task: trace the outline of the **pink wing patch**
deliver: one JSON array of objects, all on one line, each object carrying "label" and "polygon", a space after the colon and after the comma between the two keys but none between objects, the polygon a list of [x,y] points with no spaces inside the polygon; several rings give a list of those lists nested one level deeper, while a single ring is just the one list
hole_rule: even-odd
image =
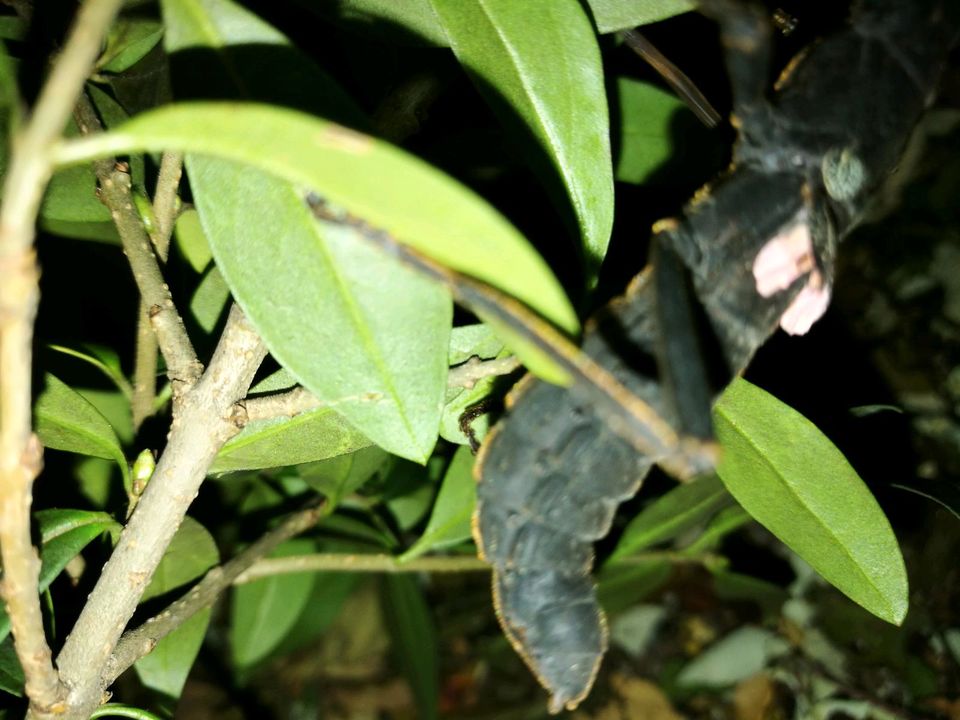
[{"label": "pink wing patch", "polygon": [[755,258],[752,268],[757,292],[763,297],[769,297],[787,288],[803,275],[808,274],[808,282],[781,317],[780,326],[787,333],[793,335],[805,334],[828,308],[831,292],[817,266],[807,222],[797,222],[767,242]]}]

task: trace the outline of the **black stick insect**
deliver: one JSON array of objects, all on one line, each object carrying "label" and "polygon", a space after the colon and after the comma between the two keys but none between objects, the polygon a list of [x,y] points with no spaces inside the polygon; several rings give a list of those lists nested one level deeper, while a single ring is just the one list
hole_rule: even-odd
[{"label": "black stick insect", "polygon": [[725,366],[721,385],[740,373],[777,326],[800,335],[824,312],[829,301],[836,246],[863,216],[884,179],[893,171],[913,127],[934,97],[941,69],[960,32],[960,7],[955,0],[861,0],[847,28],[818,42],[789,64],[769,93],[771,23],[760,8],[733,0],[703,0],[700,8],[718,21],[734,93],[733,122],[739,133],[732,168],[696,195],[681,217],[656,224],[653,260],[625,291],[589,321],[581,351],[517,302],[480,283],[441,266],[355,218],[343,217],[313,194],[306,201],[320,218],[348,224],[401,260],[447,285],[456,299],[486,319],[512,326],[550,355],[573,379],[565,389],[526,376],[508,396],[508,411],[481,446],[476,469],[479,484],[474,533],[480,554],[493,565],[493,600],[505,634],[551,696],[550,712],[575,708],[589,693],[607,645],[607,632],[591,576],[594,542],[608,533],[618,504],[632,496],[654,463],[680,478],[710,470],[715,459],[709,407],[718,389],[710,384],[695,318],[702,313]]}]

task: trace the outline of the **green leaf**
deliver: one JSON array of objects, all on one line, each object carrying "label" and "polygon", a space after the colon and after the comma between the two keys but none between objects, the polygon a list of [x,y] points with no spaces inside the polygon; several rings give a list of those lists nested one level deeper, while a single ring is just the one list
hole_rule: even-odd
[{"label": "green leaf", "polygon": [[298,468],[300,477],[314,490],[327,498],[332,508],[338,506],[344,497],[352,493],[363,485],[388,461],[389,455],[378,447],[370,446],[341,456],[318,462],[302,465]]},{"label": "green leaf", "polygon": [[179,697],[202,645],[210,620],[211,610],[207,608],[196,613],[173,631],[159,641],[150,653],[136,661],[134,667],[140,680],[145,686],[174,698]]},{"label": "green leaf", "polygon": [[312,643],[327,631],[340,614],[354,590],[363,577],[361,573],[345,572],[322,572],[316,574],[311,595],[297,621],[276,649],[276,655],[286,655]]},{"label": "green leaf", "polygon": [[789,652],[790,647],[786,640],[762,628],[745,626],[737,629],[714,644],[684,667],[677,677],[676,682],[682,686],[692,686],[723,687],[732,685],[762,670],[769,665],[770,661]]},{"label": "green leaf", "polygon": [[[210,610],[206,609],[196,614],[171,633],[159,641],[151,653],[135,662],[135,667],[138,677],[146,686],[172,697],[179,697],[203,641],[210,618]],[[163,595],[200,577],[220,560],[219,551],[210,533],[196,520],[187,516],[174,536],[144,594],[142,601]]]},{"label": "green leaf", "polygon": [[725,451],[717,471],[730,493],[751,514],[831,583],[860,605],[890,623],[901,624],[908,608],[908,587],[902,556],[890,525],[873,496],[839,450],[806,418],[760,389],[741,379],[729,386],[715,407],[714,418],[717,435]]},{"label": "green leaf", "polygon": [[[296,622],[308,602],[317,575],[310,573],[273,575],[234,588],[231,612],[230,634],[233,662],[238,669],[247,669],[268,656],[284,638]],[[313,542],[301,539],[285,542],[270,557],[279,557],[310,553],[313,549]]]},{"label": "green leaf", "polygon": [[406,562],[427,552],[458,544],[471,537],[471,520],[476,503],[476,482],[473,476],[474,457],[469,448],[461,447],[455,453],[445,474],[427,526],[423,534],[411,548],[401,555],[400,562]]},{"label": "green leaf", "polygon": [[0,642],[0,690],[18,697],[23,697],[24,691],[24,678],[23,671],[15,652],[12,637],[8,637]]},{"label": "green leaf", "polygon": [[[606,252],[613,221],[613,183],[608,112],[600,52],[590,21],[577,0],[430,0],[461,64],[476,77],[478,86],[508,130],[515,130],[518,117],[522,122],[520,148],[540,148],[534,163],[547,169],[539,177],[559,181],[577,218],[591,285]],[[536,146],[525,140],[533,135]]]},{"label": "green leaf", "polygon": [[673,94],[646,83],[627,78],[618,78],[617,85],[621,122],[621,136],[620,151],[616,167],[616,179],[623,182],[642,184],[656,170],[665,164],[671,157],[674,151],[671,133],[671,125],[675,114],[679,112],[689,112],[683,102]]},{"label": "green leaf", "polygon": [[713,517],[700,535],[683,550],[685,554],[694,555],[714,549],[723,538],[753,520],[752,516],[742,507],[736,503],[722,509]]},{"label": "green leaf", "polygon": [[191,298],[189,307],[192,317],[207,334],[212,333],[224,315],[230,295],[230,289],[216,265],[210,265],[204,275]]},{"label": "green leaf", "polygon": [[289,42],[287,37],[253,13],[231,0],[163,0],[161,4],[166,27],[165,48],[169,54],[174,87],[178,97],[227,97],[296,107],[359,129],[366,129],[368,124],[363,113],[336,82]]},{"label": "green leaf", "polygon": [[[449,442],[467,446],[470,442],[459,426],[462,415],[490,396],[494,391],[497,381],[497,377],[490,377],[479,380],[472,388],[449,388],[447,394],[447,401],[443,409],[440,425],[440,435]],[[472,419],[469,423],[476,439],[481,442],[488,432],[491,425],[491,418],[490,413],[484,412]]]},{"label": "green leaf", "polygon": [[212,261],[212,252],[202,229],[198,212],[194,209],[190,208],[181,213],[177,219],[174,230],[174,238],[180,252],[196,273],[202,273]]},{"label": "green leaf", "polygon": [[235,297],[268,346],[272,355],[318,398],[331,405],[369,439],[390,452],[423,463],[436,442],[446,378],[452,304],[445,290],[358,238],[354,229],[318,221],[303,201],[303,195],[290,183],[233,163],[189,155],[187,162],[194,198],[217,262]]},{"label": "green leaf", "polygon": [[661,558],[649,558],[626,564],[605,564],[597,577],[599,602],[608,614],[614,614],[634,605],[663,586],[671,577],[672,567],[668,560]]},{"label": "green leaf", "polygon": [[438,716],[439,682],[439,663],[436,631],[431,614],[415,577],[408,575],[395,574],[384,577],[384,616],[391,633],[393,653],[397,664],[407,678],[418,706],[418,716],[424,720],[435,720]]},{"label": "green leaf", "polygon": [[[177,150],[211,155],[246,163],[300,186],[321,192],[325,198],[447,266],[475,277],[515,296],[568,333],[578,331],[577,317],[556,279],[520,234],[493,208],[464,187],[419,160],[390,145],[321,120],[281,108],[229,103],[172,104],[140,115],[114,131],[67,142],[58,146],[54,158],[62,165],[141,150]],[[564,375],[541,354],[528,352],[521,358],[540,374]],[[508,339],[527,351],[529,344],[516,334]]]},{"label": "green leaf", "polygon": [[89,353],[84,352],[67,347],[53,344],[47,346],[53,350],[81,360],[93,366],[102,372],[123,394],[128,401],[132,396],[132,387],[124,374],[120,365],[119,357],[113,349],[97,345],[86,345]]},{"label": "green leaf", "polygon": [[360,22],[371,25],[375,23],[382,24],[396,25],[408,31],[413,35],[428,43],[440,46],[446,46],[450,43],[434,13],[429,0],[339,0],[336,4],[336,13],[340,19],[350,22]]},{"label": "green leaf", "polygon": [[163,26],[155,20],[136,17],[121,17],[112,26],[107,36],[106,47],[97,62],[97,70],[118,73],[127,70],[146,55],[160,40],[163,35]]},{"label": "green leaf", "polygon": [[177,530],[142,597],[141,602],[157,597],[199,578],[209,569],[219,563],[220,557],[219,551],[213,538],[203,525],[188,516]]},{"label": "green leaf", "polygon": [[115,460],[123,473],[125,487],[130,488],[129,469],[114,428],[95,407],[53,375],[47,373],[45,389],[38,396],[34,409],[37,434],[45,447],[96,457]]},{"label": "green leaf", "polygon": [[691,0],[588,0],[598,30],[603,34],[655,22],[695,9],[695,2]]},{"label": "green leaf", "polygon": [[[38,588],[39,592],[44,592],[69,562],[81,552],[86,545],[104,532],[118,533],[120,526],[108,514],[94,511],[59,509],[38,511],[35,516],[41,536],[41,565]],[[9,617],[0,605],[0,640],[6,637],[10,630]]]},{"label": "green leaf", "polygon": [[643,509],[627,526],[608,562],[612,563],[636,553],[652,545],[675,538],[694,527],[705,522],[720,509],[733,500],[717,476],[711,475],[676,487]]},{"label": "green leaf", "polygon": [[503,349],[503,344],[496,336],[488,325],[481,323],[456,327],[451,331],[448,361],[451,366],[457,365],[475,357],[486,359],[497,357]]}]

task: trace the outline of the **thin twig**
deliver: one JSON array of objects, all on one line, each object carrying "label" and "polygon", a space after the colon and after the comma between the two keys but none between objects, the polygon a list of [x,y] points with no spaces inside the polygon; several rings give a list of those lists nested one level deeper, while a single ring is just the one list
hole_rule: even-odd
[{"label": "thin twig", "polygon": [[123,630],[133,614],[143,592],[219,450],[228,439],[237,433],[246,420],[237,402],[246,392],[266,352],[263,342],[238,308],[234,305],[207,371],[181,398],[175,406],[168,443],[149,483],[57,659],[62,679],[69,689],[68,708],[61,720],[85,720],[101,700],[103,673]]},{"label": "thin twig", "polygon": [[290,390],[282,393],[247,399],[243,402],[249,421],[275,418],[280,417],[293,417],[302,413],[325,406],[323,402],[303,387],[298,386]]},{"label": "thin twig", "polygon": [[[180,316],[177,312],[168,286],[164,281],[158,260],[152,249],[150,238],[134,205],[130,175],[115,164],[107,161],[99,161],[94,164],[100,187],[100,199],[110,211],[116,226],[143,302],[149,309],[148,313],[161,351],[167,364],[168,376],[174,384],[175,398],[190,388],[200,375],[202,369]],[[77,103],[76,116],[79,128],[84,133],[97,132],[100,128],[99,120],[89,98],[81,97]]]},{"label": "thin twig", "polygon": [[490,571],[490,564],[472,555],[456,556],[434,556],[420,557],[401,563],[395,555],[383,554],[355,554],[317,553],[313,554],[260,560],[235,580],[235,584],[243,584],[274,575],[310,572],[336,571],[370,573],[398,573],[417,572],[440,573]]},{"label": "thin twig", "polygon": [[63,132],[74,104],[99,52],[101,41],[120,6],[122,0],[90,0],[81,7],[62,52],[41,91],[30,118],[15,137],[2,191],[3,203],[0,209],[0,332],[0,557],[4,568],[3,593],[31,707],[41,713],[59,709],[62,691],[46,640],[37,590],[40,563],[30,535],[30,510],[32,499],[32,484],[42,465],[42,448],[31,430],[31,378],[33,325],[39,300],[37,264],[33,247],[36,220],[42,195],[52,172],[51,148]]},{"label": "thin twig", "polygon": [[[150,307],[145,301],[141,301],[137,329],[134,368],[134,392],[131,404],[131,411],[134,429],[138,429],[146,418],[153,414],[155,405],[158,343],[150,318]],[[162,154],[153,206],[154,223],[148,230],[156,255],[163,265],[167,261],[178,201],[177,191],[182,174],[183,154],[169,151]]]},{"label": "thin twig", "polygon": [[237,578],[255,563],[271,553],[281,543],[313,526],[325,513],[324,505],[314,505],[292,515],[279,526],[264,535],[227,563],[208,572],[202,580],[187,593],[139,627],[124,634],[108,664],[104,674],[104,688],[108,686],[137,660],[151,651],[158,641],[174,630],[199,611],[213,604],[221,594],[235,582]]},{"label": "thin twig", "polygon": [[449,370],[447,386],[452,388],[457,387],[472,388],[480,380],[488,377],[506,375],[511,373],[521,367],[520,361],[516,357],[511,357],[483,360],[475,356],[465,362]]}]

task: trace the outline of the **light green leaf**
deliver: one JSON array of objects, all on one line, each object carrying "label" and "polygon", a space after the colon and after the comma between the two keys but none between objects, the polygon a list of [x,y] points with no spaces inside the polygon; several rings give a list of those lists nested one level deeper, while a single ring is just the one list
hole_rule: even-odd
[{"label": "light green leaf", "polygon": [[[613,221],[613,187],[609,122],[600,51],[590,22],[578,0],[430,0],[461,64],[476,77],[478,86],[508,130],[521,132],[521,149],[540,148],[534,161],[548,185],[553,191],[558,179],[577,218],[591,285],[606,252]],[[531,134],[537,145],[526,142]],[[524,127],[516,128],[517,117]]]},{"label": "light green leaf", "polygon": [[[41,564],[38,589],[42,594],[62,571],[69,561],[78,555],[88,543],[105,532],[117,533],[120,526],[107,513],[92,511],[59,509],[38,511],[35,516],[41,535]],[[9,617],[0,605],[0,640],[6,637],[10,630]]]},{"label": "light green leaf", "polygon": [[196,273],[200,273],[204,271],[212,260],[212,253],[201,225],[199,215],[195,209],[191,208],[181,213],[177,219],[174,230],[174,238],[180,252]]},{"label": "light green leaf", "polygon": [[461,543],[471,537],[471,520],[476,503],[476,482],[473,477],[474,458],[469,448],[461,447],[455,453],[445,474],[426,528],[423,534],[412,547],[400,556],[400,562],[406,562],[432,550],[440,549]]},{"label": "light green leaf", "polygon": [[23,671],[15,652],[12,637],[8,637],[0,642],[0,690],[18,697],[23,697],[24,689],[24,678]]},{"label": "light green leaf", "polygon": [[[160,640],[150,654],[138,660],[135,664],[137,675],[146,686],[173,697],[179,697],[203,641],[210,618],[210,610],[206,609],[196,614],[171,633]],[[220,556],[215,542],[209,532],[200,523],[187,516],[174,536],[143,596],[142,601],[163,595],[199,577],[219,562]]]},{"label": "light green leaf", "polygon": [[145,18],[133,17],[121,17],[112,26],[107,36],[106,47],[97,62],[97,68],[102,71],[119,73],[128,69],[145,56],[160,40],[163,35],[163,26],[157,21]]},{"label": "light green leaf", "polygon": [[503,349],[503,344],[496,336],[487,324],[478,323],[470,325],[454,327],[451,332],[448,362],[452,366],[462,363],[475,356],[483,359],[496,358]]},{"label": "light green leaf", "polygon": [[418,716],[423,720],[435,720],[438,716],[439,684],[439,662],[436,630],[428,607],[415,577],[404,574],[393,574],[384,577],[383,609],[386,622],[391,633],[393,651],[397,664],[406,677],[417,703],[419,711]]},{"label": "light green leaf", "polygon": [[694,555],[714,549],[723,538],[753,520],[752,516],[741,506],[735,503],[723,508],[712,518],[705,529],[694,541],[684,548],[685,554]]},{"label": "light green leaf", "polygon": [[126,446],[132,443],[134,434],[130,403],[125,394],[119,391],[96,388],[79,387],[74,389],[81,397],[92,405],[110,423],[121,443]]},{"label": "light green leaf", "polygon": [[332,405],[359,431],[388,451],[423,463],[436,442],[445,385],[452,306],[446,291],[357,238],[354,230],[316,220],[293,185],[271,176],[222,160],[190,156],[187,161],[194,198],[217,261],[238,302],[260,333],[274,357],[320,399]]},{"label": "light green leaf", "polygon": [[720,509],[733,501],[723,484],[714,474],[676,487],[643,509],[627,526],[608,562],[615,563],[652,545],[675,538],[690,529],[706,521]]},{"label": "light green leaf", "polygon": [[676,112],[688,112],[682,101],[673,94],[646,83],[629,78],[618,78],[617,87],[619,98],[621,137],[620,150],[616,168],[616,180],[641,185],[651,174],[669,160],[674,152],[671,134],[671,124]]},{"label": "light green leaf", "polygon": [[839,450],[806,418],[757,387],[739,379],[730,386],[715,406],[714,419],[717,436],[725,451],[717,471],[729,491],[744,508],[831,583],[863,607],[888,622],[900,625],[908,608],[907,579],[900,550],[892,530],[878,503]]},{"label": "light green leaf", "polygon": [[732,685],[764,669],[772,659],[786,654],[791,649],[787,641],[761,628],[753,627],[742,627],[734,631],[714,644],[683,668],[675,680],[681,686],[695,686],[722,687]]},{"label": "light green leaf", "polygon": [[[246,669],[268,656],[284,638],[297,621],[309,598],[317,575],[310,573],[293,574],[275,575],[235,587],[232,599],[230,633],[233,661],[237,668]],[[307,554],[313,550],[313,542],[301,539],[285,542],[271,557]]]},{"label": "light green leaf", "polygon": [[[578,325],[574,311],[556,279],[518,232],[493,208],[459,184],[419,160],[387,144],[324,121],[289,110],[242,103],[193,103],[171,105],[140,115],[114,131],[63,143],[55,150],[55,159],[63,165],[142,150],[180,150],[244,162],[301,187],[315,189],[330,201],[446,265],[475,277],[515,296],[567,332],[576,333]],[[557,370],[542,354],[528,353],[522,358],[541,374]],[[527,350],[530,345],[514,335],[510,339]]]},{"label": "light green leaf", "polygon": [[206,333],[212,333],[220,321],[224,317],[230,295],[230,289],[216,265],[210,265],[190,299],[189,309],[193,318]]},{"label": "light green leaf", "polygon": [[655,22],[695,9],[695,2],[691,0],[588,0],[598,30],[603,34]]},{"label": "light green leaf", "polygon": [[47,374],[45,388],[38,397],[34,409],[37,435],[46,447],[96,457],[115,460],[123,473],[125,487],[130,488],[129,468],[113,427],[94,406],[53,375]]}]

